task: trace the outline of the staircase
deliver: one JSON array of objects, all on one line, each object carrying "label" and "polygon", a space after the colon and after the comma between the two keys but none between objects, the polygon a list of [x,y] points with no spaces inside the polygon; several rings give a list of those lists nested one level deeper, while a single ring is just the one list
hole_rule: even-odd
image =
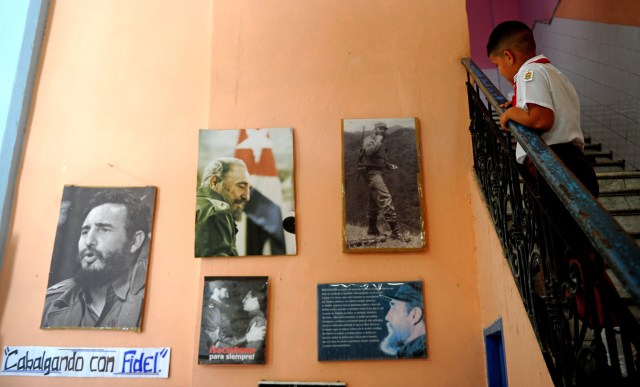
[{"label": "staircase", "polygon": [[[592,143],[591,138],[586,137],[585,154],[592,163],[596,172],[600,188],[599,201],[605,209],[609,211],[624,230],[635,239],[636,243],[640,244],[640,171],[632,170],[625,164],[625,160],[614,159],[611,151],[602,151],[602,144]],[[610,269],[606,271],[616,287],[621,297],[635,318],[640,322],[640,306],[635,305],[631,298],[615,275]]]},{"label": "staircase", "polygon": [[640,242],[640,171],[627,169],[624,160],[614,160],[611,152],[603,152],[601,144],[592,144],[588,138],[588,143],[585,147],[585,154],[592,163],[597,175],[600,187],[600,194],[599,201],[614,217],[619,224],[638,242]]},{"label": "staircase", "polygon": [[[561,386],[596,385],[640,385],[637,352],[640,347],[640,260],[640,172],[614,157],[613,153],[586,138],[585,154],[593,164],[600,186],[600,193],[598,201],[575,185],[571,176],[553,164],[553,159],[539,139],[519,126],[509,124],[512,136],[506,135],[496,122],[506,99],[481,70],[466,57],[462,62],[466,69],[472,146],[475,174],[514,279],[554,384]],[[535,161],[540,175],[553,182],[555,192],[584,233],[586,246],[576,244],[577,239],[554,242],[552,218],[540,205],[536,183],[521,166],[517,166],[512,152],[504,148],[509,145],[515,146],[514,136],[523,142],[524,151],[538,153]],[[596,252],[574,256],[567,245],[582,251],[592,249]],[[563,238],[572,238],[576,235],[556,229]],[[618,280],[609,268],[614,268],[622,281]],[[610,278],[618,292],[607,285]],[[602,269],[606,269],[609,275],[603,276]]]},{"label": "staircase", "polygon": [[[614,159],[613,152],[604,150],[601,143],[593,143],[591,137],[585,136],[584,154],[593,165],[599,184],[599,201],[602,205],[614,218],[627,233],[640,245],[640,171],[630,168],[623,159]],[[636,319],[640,324],[640,307],[632,299],[612,270],[608,269],[607,273],[617,289],[620,296]],[[499,126],[499,114],[493,110],[492,117]]]},{"label": "staircase", "polygon": [[[585,155],[593,165],[599,184],[599,201],[606,210],[610,212],[623,229],[640,245],[640,170],[630,170],[623,159],[613,159],[613,151],[604,151],[601,143],[592,143],[591,137],[585,136]],[[492,117],[499,126],[499,114],[493,110]]]}]

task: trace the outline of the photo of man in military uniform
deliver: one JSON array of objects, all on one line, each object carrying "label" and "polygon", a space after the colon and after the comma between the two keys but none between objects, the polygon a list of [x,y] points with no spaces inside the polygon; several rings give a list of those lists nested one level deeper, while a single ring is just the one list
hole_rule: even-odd
[{"label": "photo of man in military uniform", "polygon": [[424,222],[422,217],[421,172],[416,121],[412,118],[388,119],[343,119],[343,163],[344,247],[346,252],[354,252],[378,250],[416,250],[424,247]]},{"label": "photo of man in military uniform", "polygon": [[140,330],[144,300],[153,208],[156,191],[154,187],[132,188],[88,188],[68,186],[64,190],[53,257],[41,324],[41,328],[70,328]]},{"label": "photo of man in military uniform", "polygon": [[424,316],[424,306],[421,282],[412,282],[402,284],[394,294],[388,296],[381,294],[380,297],[387,301],[389,308],[385,317],[388,333],[380,345],[380,349],[386,354],[394,356],[398,358],[407,358],[426,357],[426,334]]},{"label": "photo of man in military uniform", "polygon": [[245,163],[240,159],[229,157],[213,160],[204,170],[201,185],[197,192],[195,231],[195,257],[225,256],[237,256],[236,237],[237,230],[236,221],[240,220],[245,204],[250,200],[250,191],[249,174]]},{"label": "photo of man in military uniform", "polygon": [[355,360],[374,360],[378,359],[393,360],[427,357],[426,334],[426,315],[423,297],[423,280],[413,281],[369,282],[351,283],[331,283],[318,285],[318,361]]},{"label": "photo of man in military uniform", "polygon": [[293,130],[289,128],[254,128],[250,129],[227,129],[221,130],[203,129],[199,131],[195,226],[194,256],[198,258],[215,257],[296,255],[294,172],[293,143]]},{"label": "photo of man in military uniform", "polygon": [[398,169],[398,165],[388,162],[384,141],[387,135],[388,129],[384,123],[379,122],[375,124],[373,133],[363,140],[359,161],[359,166],[364,182],[367,186],[369,192],[368,201],[368,224],[367,235],[378,236],[382,234],[377,225],[379,215],[388,223],[390,230],[389,238],[405,242],[411,240],[400,233],[398,225],[397,215],[391,195],[386,185],[383,177],[383,173],[386,169],[393,170]]},{"label": "photo of man in military uniform", "polygon": [[267,327],[267,303],[268,277],[204,277],[203,299],[198,358],[198,364],[265,364],[265,343]]}]

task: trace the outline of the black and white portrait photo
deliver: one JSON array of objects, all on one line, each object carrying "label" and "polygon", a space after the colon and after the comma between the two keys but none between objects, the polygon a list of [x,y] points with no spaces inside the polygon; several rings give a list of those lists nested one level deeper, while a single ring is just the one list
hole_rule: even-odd
[{"label": "black and white portrait photo", "polygon": [[41,324],[42,329],[67,328],[129,330],[140,331],[144,302],[152,223],[156,192],[156,187],[110,188],[65,186],[63,193]]},{"label": "black and white portrait photo", "polygon": [[348,252],[381,251],[410,251],[425,248],[425,239],[421,187],[421,171],[416,120],[412,118],[387,118],[385,119],[344,119],[342,123],[343,129],[343,180],[344,250]]}]

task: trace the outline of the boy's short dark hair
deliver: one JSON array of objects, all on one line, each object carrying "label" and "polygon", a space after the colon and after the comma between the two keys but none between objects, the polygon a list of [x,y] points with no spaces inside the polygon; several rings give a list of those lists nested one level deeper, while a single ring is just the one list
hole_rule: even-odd
[{"label": "boy's short dark hair", "polygon": [[525,24],[519,21],[505,21],[496,26],[491,33],[487,45],[487,56],[497,55],[502,51],[506,49],[514,49],[527,54],[535,54],[536,50],[536,45],[532,30]]}]

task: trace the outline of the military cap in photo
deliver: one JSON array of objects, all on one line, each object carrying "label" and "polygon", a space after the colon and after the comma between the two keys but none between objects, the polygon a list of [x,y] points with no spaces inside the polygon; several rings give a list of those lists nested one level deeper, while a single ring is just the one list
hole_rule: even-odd
[{"label": "military cap in photo", "polygon": [[385,123],[381,122],[379,122],[374,125],[374,129],[380,128],[381,129],[388,130],[388,128]]},{"label": "military cap in photo", "polygon": [[413,284],[405,283],[401,285],[393,296],[387,296],[380,293],[380,297],[388,301],[394,300],[398,300],[404,302],[418,302],[423,305],[423,299],[421,286],[417,286]]}]

